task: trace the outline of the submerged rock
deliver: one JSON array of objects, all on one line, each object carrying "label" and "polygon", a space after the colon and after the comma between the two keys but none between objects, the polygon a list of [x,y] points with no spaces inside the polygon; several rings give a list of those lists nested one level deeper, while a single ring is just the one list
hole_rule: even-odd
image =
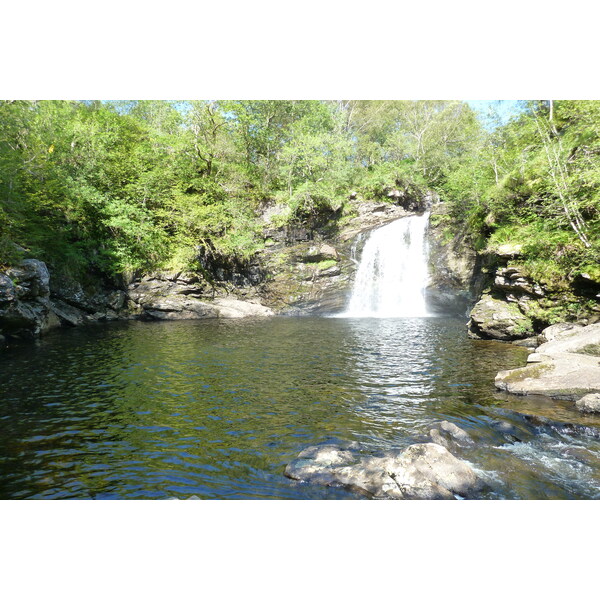
[{"label": "submerged rock", "polygon": [[389,453],[382,457],[357,458],[350,452],[335,446],[309,447],[285,468],[285,475],[290,478],[316,484],[331,486],[342,486],[373,498],[404,499],[453,499],[457,495],[468,497],[480,489],[483,483],[467,463],[458,459],[442,446],[434,443],[413,444],[401,452]]},{"label": "submerged rock", "polygon": [[470,446],[474,443],[471,437],[468,433],[453,423],[447,421],[443,421],[438,425],[439,429],[435,428],[430,430],[430,436],[433,442],[448,448],[455,444],[461,446]]}]

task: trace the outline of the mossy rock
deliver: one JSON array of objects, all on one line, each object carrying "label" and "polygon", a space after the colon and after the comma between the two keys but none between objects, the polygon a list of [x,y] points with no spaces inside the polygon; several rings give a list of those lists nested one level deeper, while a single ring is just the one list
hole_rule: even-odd
[{"label": "mossy rock", "polygon": [[480,300],[473,308],[470,315],[469,329],[472,337],[487,339],[511,340],[529,337],[534,334],[534,327],[530,318],[524,315],[516,304],[484,293]]}]

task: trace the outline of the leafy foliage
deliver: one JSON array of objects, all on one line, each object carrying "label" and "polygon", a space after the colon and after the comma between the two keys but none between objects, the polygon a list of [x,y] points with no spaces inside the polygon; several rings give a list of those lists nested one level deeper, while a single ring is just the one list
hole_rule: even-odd
[{"label": "leafy foliage", "polygon": [[281,226],[292,221],[311,225],[332,219],[344,219],[356,208],[348,199],[387,200],[390,190],[398,189],[417,195],[434,188],[450,208],[443,225],[456,231],[467,229],[481,249],[508,242],[521,244],[528,269],[562,284],[582,272],[591,272],[600,261],[600,101],[530,102],[523,113],[507,124],[486,129],[466,103],[454,101],[286,101],[254,100],[250,101],[0,102],[0,265],[14,263],[25,251],[73,274],[94,271],[108,275],[160,267],[193,268],[201,250],[246,260],[263,246],[264,208],[274,207],[271,226]]}]

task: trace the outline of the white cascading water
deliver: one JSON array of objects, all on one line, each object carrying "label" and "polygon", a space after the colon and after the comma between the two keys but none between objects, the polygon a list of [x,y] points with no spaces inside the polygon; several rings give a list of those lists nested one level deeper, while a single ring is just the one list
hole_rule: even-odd
[{"label": "white cascading water", "polygon": [[369,317],[422,317],[428,315],[424,294],[428,281],[428,252],[426,236],[429,213],[404,217],[373,231],[365,243],[357,272],[349,305],[347,311],[339,316],[360,318]]}]

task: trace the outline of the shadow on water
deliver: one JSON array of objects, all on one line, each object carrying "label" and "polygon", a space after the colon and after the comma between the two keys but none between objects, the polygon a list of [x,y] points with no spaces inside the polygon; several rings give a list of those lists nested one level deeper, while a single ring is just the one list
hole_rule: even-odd
[{"label": "shadow on water", "polygon": [[[0,498],[208,498],[357,498],[350,492],[298,483],[283,477],[283,467],[308,445],[332,441],[359,442],[364,452],[376,453],[427,440],[428,430],[441,419],[449,419],[468,431],[479,444],[461,453],[489,480],[489,498],[586,498],[598,496],[600,441],[592,435],[524,419],[518,412],[545,415],[567,423],[579,418],[572,405],[533,403],[495,393],[492,380],[498,370],[523,365],[528,351],[512,345],[466,339],[462,320],[447,318],[379,319],[274,318],[261,320],[152,323],[129,322],[50,333],[38,345],[16,348],[0,358]],[[583,425],[598,427],[600,422],[591,417]]]}]

